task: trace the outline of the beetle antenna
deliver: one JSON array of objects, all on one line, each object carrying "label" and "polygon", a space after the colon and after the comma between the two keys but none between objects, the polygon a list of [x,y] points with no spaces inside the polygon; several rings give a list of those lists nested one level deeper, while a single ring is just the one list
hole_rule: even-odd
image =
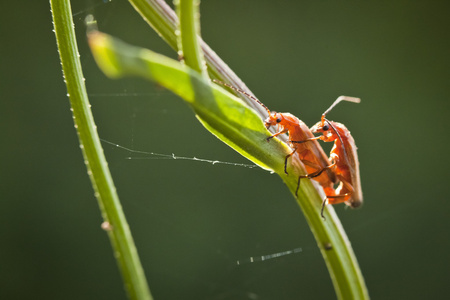
[{"label": "beetle antenna", "polygon": [[271,111],[260,101],[257,98],[250,94],[229,84],[226,83],[215,79],[211,80],[216,83],[227,87],[244,95],[250,98],[258,103],[264,108],[265,108],[269,115],[270,115]]},{"label": "beetle antenna", "polygon": [[[327,122],[333,130],[338,137],[341,143],[341,145],[344,145],[343,141],[339,133],[332,123],[327,119],[323,117],[323,120]],[[342,147],[342,151],[343,149],[345,159],[347,160],[348,157],[346,152],[345,147]]]},{"label": "beetle antenna", "polygon": [[[327,122],[336,134],[343,145],[343,141],[339,133],[329,120],[325,119],[326,114],[330,112],[334,107],[342,101],[346,101],[356,103],[360,103],[361,99],[356,97],[344,96],[339,96],[327,110],[323,113],[321,118],[322,122],[322,126],[323,126],[325,121]],[[346,147],[343,147],[344,153],[344,157],[348,158],[347,157],[347,154],[345,148]]]},{"label": "beetle antenna", "polygon": [[342,101],[346,101],[356,103],[360,103],[361,101],[361,99],[359,98],[347,96],[339,96],[334,102],[322,115],[322,121],[324,120],[326,115],[338,104]]}]

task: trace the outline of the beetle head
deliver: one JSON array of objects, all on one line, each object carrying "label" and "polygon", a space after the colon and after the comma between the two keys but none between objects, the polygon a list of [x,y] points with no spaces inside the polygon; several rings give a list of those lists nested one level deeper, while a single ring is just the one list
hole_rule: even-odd
[{"label": "beetle head", "polygon": [[336,139],[336,138],[338,134],[332,123],[323,117],[322,116],[322,120],[317,123],[310,129],[312,133],[322,133],[323,135],[323,140],[326,142],[330,142]]},{"label": "beetle head", "polygon": [[280,124],[283,120],[284,119],[282,114],[280,113],[274,112],[270,112],[269,116],[268,116],[264,122],[267,129],[271,126],[275,126]]}]

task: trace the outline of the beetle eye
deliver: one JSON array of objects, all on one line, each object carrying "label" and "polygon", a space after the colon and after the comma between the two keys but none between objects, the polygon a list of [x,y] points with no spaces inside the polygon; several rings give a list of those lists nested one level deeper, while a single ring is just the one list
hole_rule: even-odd
[{"label": "beetle eye", "polygon": [[281,122],[281,118],[277,118],[276,121],[278,123],[280,123]]},{"label": "beetle eye", "polygon": [[325,131],[329,130],[329,126],[328,125],[324,125],[322,129],[324,131]]}]

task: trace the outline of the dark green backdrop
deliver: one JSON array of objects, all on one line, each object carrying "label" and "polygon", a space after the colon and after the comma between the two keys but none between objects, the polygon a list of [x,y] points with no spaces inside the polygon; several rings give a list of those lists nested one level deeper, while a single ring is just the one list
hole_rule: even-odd
[{"label": "dark green backdrop", "polygon": [[[362,104],[341,104],[328,117],[346,124],[357,141],[365,203],[362,209],[353,211],[340,206],[336,208],[353,246],[373,299],[443,299],[448,298],[450,230],[448,130],[449,98],[449,38],[450,20],[446,1],[320,1],[204,0],[201,6],[202,35],[207,42],[247,84],[262,101],[273,110],[291,112],[311,126],[338,95],[361,96]],[[107,237],[100,227],[101,219],[79,148],[57,54],[48,1],[2,1],[1,36],[0,122],[1,126],[0,170],[0,299],[126,299],[125,293]],[[279,178],[261,170],[181,160],[131,159],[142,156],[104,144],[105,151],[155,299],[333,299],[335,294],[321,255],[297,205]],[[94,12],[101,30],[130,42],[172,56],[177,57],[142,20],[125,0],[115,0],[106,4],[93,1],[73,1],[74,17],[85,76],[95,118],[102,138],[132,149],[231,162],[248,162],[201,127],[186,105],[170,93],[140,79],[110,81],[98,70],[86,45],[83,20],[87,12]],[[299,248],[302,252],[266,261],[237,265],[236,261]]]}]

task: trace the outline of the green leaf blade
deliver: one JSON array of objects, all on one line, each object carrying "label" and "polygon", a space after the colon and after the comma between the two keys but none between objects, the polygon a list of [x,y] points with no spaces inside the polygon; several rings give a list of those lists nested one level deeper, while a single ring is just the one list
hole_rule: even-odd
[{"label": "green leaf blade", "polygon": [[[170,90],[185,100],[192,108],[203,125],[216,136],[244,156],[263,168],[280,173],[284,167],[284,155],[290,152],[286,145],[277,140],[268,143],[264,141],[269,135],[258,114],[239,99],[222,88],[213,84],[207,79],[188,67],[174,60],[146,49],[131,46],[119,40],[98,32],[89,34],[89,42],[95,58],[99,66],[107,75],[115,78],[125,76],[140,76],[148,79]],[[284,153],[281,155],[273,155],[269,153]]]}]

